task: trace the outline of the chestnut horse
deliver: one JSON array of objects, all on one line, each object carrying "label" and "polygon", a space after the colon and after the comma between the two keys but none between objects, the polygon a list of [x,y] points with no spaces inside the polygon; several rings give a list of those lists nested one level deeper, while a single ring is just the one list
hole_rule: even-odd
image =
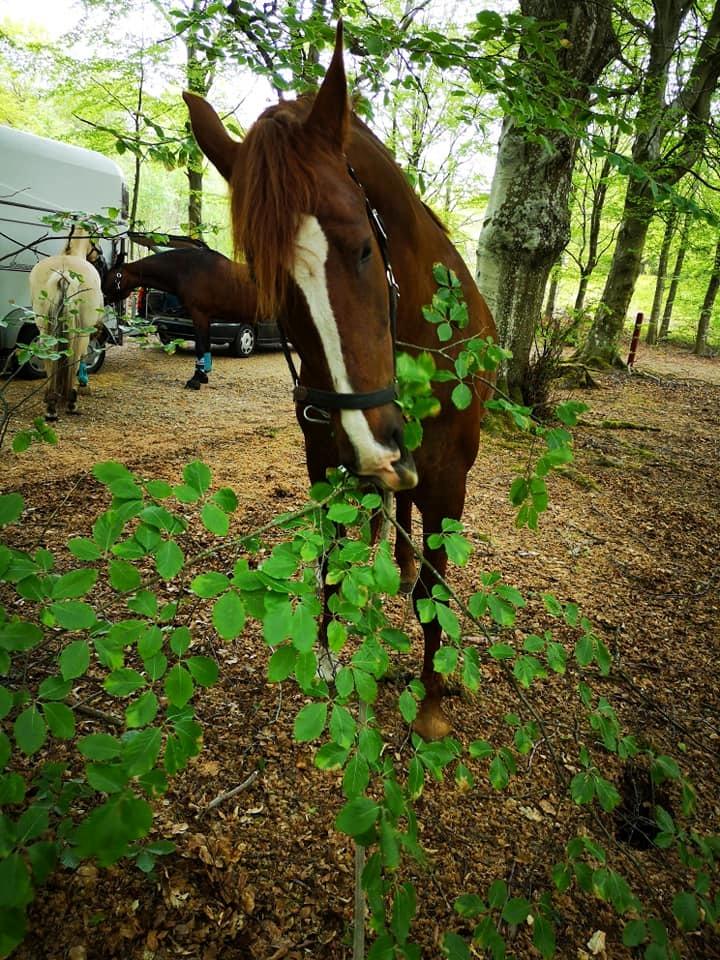
[{"label": "chestnut horse", "polygon": [[187,308],[195,333],[195,371],[185,387],[199,390],[202,384],[208,384],[208,374],[211,369],[210,326],[213,319],[254,325],[256,317],[257,293],[246,265],[235,263],[216,251],[200,248],[180,248],[152,255],[127,264],[120,257],[105,276],[102,289],[107,301],[113,303],[123,300],[135,289],[141,286],[155,288],[178,296]]},{"label": "chestnut horse", "polygon": [[[184,93],[197,143],[230,184],[236,247],[244,250],[257,282],[260,309],[267,315],[284,315],[286,331],[301,359],[301,371],[295,389],[297,415],[304,434],[310,480],[323,479],[327,469],[341,464],[395,493],[398,522],[409,531],[413,503],[422,515],[425,559],[442,575],[448,562],[444,549],[429,546],[428,537],[440,531],[443,518],[461,518],[468,474],[478,451],[480,423],[491,387],[476,380],[471,404],[460,412],[450,400],[451,384],[439,384],[440,414],[424,422],[424,439],[414,458],[403,448],[403,416],[394,401],[394,330],[396,313],[397,340],[413,344],[416,351],[439,347],[434,327],[423,319],[422,310],[436,291],[432,265],[441,261],[460,278],[470,320],[461,338],[496,336],[492,317],[468,270],[439,221],[413,191],[387,149],[349,108],[339,23],[332,62],[316,96],[278,104],[263,112],[241,144],[230,137],[210,104],[196,95]],[[426,691],[414,728],[426,739],[438,739],[451,731],[441,709],[442,681],[432,662],[441,641],[441,627],[436,619],[423,625],[425,645],[422,677]],[[437,579],[424,563],[416,582],[412,551],[400,536],[395,548],[403,582],[414,582],[413,601],[429,596]],[[325,410],[326,422],[315,413]]]},{"label": "chestnut horse", "polygon": [[45,392],[46,416],[47,421],[57,420],[57,406],[62,403],[70,414],[76,413],[77,389],[74,384],[76,378],[81,387],[87,387],[88,376],[84,361],[91,334],[104,314],[100,275],[93,261],[99,261],[103,256],[90,237],[73,229],[62,253],[39,261],[33,268],[29,276],[32,307],[40,333],[60,341],[55,349],[62,354],[55,359],[43,359],[48,381]]}]

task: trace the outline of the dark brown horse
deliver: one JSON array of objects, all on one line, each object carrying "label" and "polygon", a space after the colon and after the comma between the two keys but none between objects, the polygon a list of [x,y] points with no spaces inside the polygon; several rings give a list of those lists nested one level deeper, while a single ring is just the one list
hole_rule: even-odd
[{"label": "dark brown horse", "polygon": [[[452,405],[449,384],[440,385],[441,414],[424,423],[424,441],[412,458],[402,446],[403,420],[393,397],[394,364],[392,271],[386,270],[383,235],[373,224],[371,207],[378,211],[387,233],[387,255],[398,282],[397,339],[422,349],[438,347],[435,329],[423,319],[421,307],[431,302],[436,289],[432,267],[438,261],[455,271],[461,282],[471,321],[461,336],[495,336],[494,322],[468,270],[439,221],[419,199],[385,147],[349,109],[342,53],[342,29],[339,25],[333,59],[317,96],[279,104],[263,112],[241,144],[230,138],[210,104],[195,95],[184,93],[197,143],[231,185],[235,241],[253,267],[262,313],[286,316],[287,333],[301,357],[301,373],[295,394],[298,418],[304,433],[310,479],[323,479],[327,468],[342,464],[396,493],[398,521],[409,530],[413,503],[422,514],[425,558],[441,575],[448,565],[445,550],[431,548],[426,539],[440,530],[443,517],[460,518],[464,504],[467,474],[477,454],[480,423],[490,388],[477,381],[470,406],[461,412]],[[427,739],[443,737],[450,729],[441,709],[442,682],[432,662],[441,640],[441,625],[436,620],[424,625],[425,647],[422,677],[427,692],[414,726]],[[399,538],[396,553],[404,582],[415,578],[411,549]],[[423,565],[413,591],[414,600],[429,596],[435,581],[431,571]],[[329,425],[308,414],[308,406],[328,411]]]},{"label": "dark brown horse", "polygon": [[194,326],[196,363],[193,375],[186,385],[189,389],[200,389],[201,384],[207,383],[211,365],[210,340],[210,324],[212,320],[224,320],[238,323],[255,324],[258,293],[245,264],[239,264],[210,249],[182,248],[160,253],[129,263],[118,260],[107,273],[103,282],[103,294],[108,302],[117,302],[126,298],[137,287],[152,287],[178,296],[186,306]]}]

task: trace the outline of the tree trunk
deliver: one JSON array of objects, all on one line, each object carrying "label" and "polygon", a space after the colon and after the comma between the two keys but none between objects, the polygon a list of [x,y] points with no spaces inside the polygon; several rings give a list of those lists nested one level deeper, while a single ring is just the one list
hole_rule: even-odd
[{"label": "tree trunk", "polygon": [[[671,70],[683,20],[690,14],[691,4],[678,0],[654,0],[652,22],[649,26],[650,54],[640,90],[632,155],[634,164],[641,166],[668,187],[676,184],[700,160],[707,135],[711,103],[720,72],[720,0],[715,0],[703,37],[698,46],[690,69],[682,83],[674,82],[672,101],[666,102]],[[630,176],[628,183],[623,218],[603,298],[580,356],[586,363],[621,364],[618,349],[626,314],[639,272],[653,204],[649,182]],[[665,157],[662,152],[665,139],[671,140],[672,144]],[[678,132],[676,137],[668,137],[673,130]]]},{"label": "tree trunk", "polygon": [[630,179],[628,183],[622,224],[618,236],[609,274],[607,278],[601,302],[582,352],[582,358],[603,364],[619,363],[617,350],[629,305],[641,267],[643,252],[652,210],[647,183]]},{"label": "tree trunk", "polygon": [[520,400],[528,368],[535,327],[542,313],[544,293],[551,268],[569,238],[568,193],[571,164],[570,145],[566,140],[562,150],[549,157],[539,145],[528,142],[522,131],[516,131],[512,119],[505,118],[488,206],[477,248],[477,277],[479,286],[495,318],[501,343],[514,354],[507,370],[507,386]]},{"label": "tree trunk", "polygon": [[675,231],[677,216],[677,208],[673,206],[669,212],[659,257],[654,296],[646,336],[646,343],[653,345],[657,343],[658,336],[658,323],[667,274],[667,269],[670,250]]},{"label": "tree trunk", "polygon": [[682,273],[683,264],[689,244],[689,218],[687,214],[683,219],[680,231],[679,244],[669,290],[664,309],[658,337],[659,341],[667,338],[675,300]]},{"label": "tree trunk", "polygon": [[137,211],[138,209],[142,162],[140,155],[136,153],[134,161],[133,185],[132,196],[129,213],[128,230],[134,232],[137,218]]},{"label": "tree trunk", "polygon": [[[542,314],[544,293],[550,271],[568,241],[570,226],[568,199],[577,144],[561,131],[543,131],[551,150],[528,138],[525,131],[517,128],[511,116],[505,116],[489,200],[477,248],[477,281],[495,317],[502,344],[514,354],[506,369],[507,386],[514,396],[523,397],[536,325]],[[588,85],[594,83],[614,53],[616,44],[609,7],[586,0],[521,0],[522,13],[541,22],[567,22],[567,46],[563,46],[558,58],[566,76],[565,83],[579,103],[588,99]]]},{"label": "tree trunk", "polygon": [[188,231],[189,235],[198,239],[202,239],[202,204],[203,174],[202,170],[189,165],[187,172],[189,192],[188,199]]},{"label": "tree trunk", "polygon": [[[203,168],[204,158],[193,137],[191,124],[188,118],[185,124],[186,133],[190,147],[186,171],[188,183],[188,214],[187,231],[190,236],[202,240],[202,208]],[[193,44],[188,42],[187,49],[187,59],[186,76],[188,89],[192,92],[203,96],[207,95],[209,85]]]},{"label": "tree trunk", "polygon": [[[588,235],[588,250],[586,263],[580,265],[580,281],[573,310],[578,314],[583,308],[590,277],[599,260],[599,241],[603,210],[607,194],[608,180],[611,170],[610,160],[607,156],[603,162],[598,179],[593,190],[593,202]],[[611,134],[609,142],[610,149],[615,150],[619,141],[620,133],[620,125]]]},{"label": "tree trunk", "polygon": [[562,263],[558,263],[551,271],[547,297],[544,311],[545,317],[552,318],[555,312],[557,294]]},{"label": "tree trunk", "polygon": [[716,247],[713,270],[709,281],[698,324],[694,353],[699,356],[704,356],[708,354],[707,341],[711,315],[720,285],[720,240]]},{"label": "tree trunk", "polygon": [[[186,134],[190,147],[186,171],[188,182],[188,214],[187,233],[193,237],[202,240],[202,200],[204,156],[195,142],[189,117],[185,124]],[[188,90],[206,98],[212,83],[214,69],[208,59],[202,57],[198,47],[196,38],[193,33],[189,33],[186,42],[186,81]],[[202,10],[201,0],[192,0],[190,12],[198,15]]]},{"label": "tree trunk", "polygon": [[592,268],[588,265],[582,270],[574,307],[574,311],[578,313],[583,309],[591,272]]}]

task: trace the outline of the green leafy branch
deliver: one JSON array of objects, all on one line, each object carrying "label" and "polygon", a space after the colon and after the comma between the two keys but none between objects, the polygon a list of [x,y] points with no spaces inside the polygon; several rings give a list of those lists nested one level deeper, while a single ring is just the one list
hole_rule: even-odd
[{"label": "green leafy branch", "polygon": [[[485,408],[505,414],[518,429],[529,434],[533,440],[524,472],[516,477],[510,489],[510,501],[517,509],[516,526],[537,529],[539,516],[548,506],[547,474],[553,469],[565,466],[573,460],[572,436],[566,428],[577,425],[579,415],[589,408],[583,403],[572,399],[558,405],[554,414],[563,427],[550,427],[534,418],[530,407],[518,404],[496,387],[494,374],[511,353],[487,338],[462,338],[469,319],[460,281],[452,270],[438,262],[432,270],[437,287],[431,304],[422,308],[425,319],[435,327],[441,347],[423,350],[417,354],[399,353],[397,359],[399,390],[398,402],[406,419],[404,440],[409,450],[420,447],[423,436],[422,420],[439,414],[442,405],[433,390],[433,384],[454,383],[449,400],[459,410],[468,409],[480,383],[493,389],[496,397],[485,401]],[[544,443],[545,452],[536,457],[535,440]],[[409,343],[399,342],[397,346],[412,347]],[[438,367],[435,357],[439,358],[442,366]]]}]

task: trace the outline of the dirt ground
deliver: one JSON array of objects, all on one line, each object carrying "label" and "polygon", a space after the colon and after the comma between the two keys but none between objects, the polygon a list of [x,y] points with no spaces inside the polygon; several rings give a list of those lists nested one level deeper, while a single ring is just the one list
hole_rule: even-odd
[{"label": "dirt ground", "polygon": [[[465,520],[475,550],[469,566],[451,575],[460,595],[470,595],[483,571],[497,570],[530,598],[517,627],[535,634],[554,626],[539,597],[546,591],[579,604],[609,646],[615,662],[611,679],[592,674],[592,689],[611,700],[625,729],[655,750],[676,757],[698,791],[698,830],[717,834],[720,823],[720,602],[718,598],[720,538],[720,362],[665,347],[640,350],[636,375],[609,373],[580,397],[592,406],[575,433],[576,463],[550,480],[551,505],[537,533],[515,529],[507,489],[527,453],[526,440],[498,429],[485,434],[469,483]],[[292,721],[303,699],[290,685],[265,682],[266,648],[255,626],[235,644],[218,643],[206,618],[192,622],[196,647],[212,647],[222,666],[220,683],[199,698],[198,710],[205,728],[204,748],[157,806],[155,836],[173,838],[178,848],[148,877],[124,863],[102,872],[90,864],[54,875],[30,909],[31,933],[16,955],[24,960],[101,958],[231,960],[339,960],[350,956],[353,885],[353,846],[332,827],[342,800],[339,775],[315,770],[310,746],[292,744]],[[29,521],[14,531],[14,545],[59,548],[69,536],[84,535],[106,504],[106,493],[89,472],[96,461],[117,458],[143,477],[178,480],[183,465],[199,456],[212,467],[214,484],[234,487],[240,502],[231,530],[242,533],[305,501],[304,457],[283,355],[269,352],[240,362],[218,353],[210,385],[197,393],[181,389],[194,364],[190,351],[171,357],[132,342],[111,350],[77,417],[60,420],[58,446],[35,446],[22,455],[0,451],[0,488],[23,493]],[[445,929],[467,934],[472,928],[452,911],[453,898],[466,891],[484,894],[493,879],[506,878],[512,895],[533,899],[552,886],[550,868],[563,858],[565,842],[579,830],[597,839],[640,897],[669,911],[672,897],[689,876],[673,852],[633,849],[615,839],[619,819],[602,813],[594,820],[562,794],[550,756],[550,744],[570,777],[578,770],[577,742],[587,742],[606,776],[621,782],[624,771],[579,722],[575,668],[534,686],[528,695],[544,719],[545,733],[504,792],[496,793],[487,780],[487,761],[473,762],[477,786],[465,793],[452,780],[428,783],[418,808],[427,865],[405,864],[401,879],[412,878],[420,895],[413,935],[427,960],[441,957],[439,942]],[[631,957],[621,943],[622,924],[603,901],[574,890],[555,896],[558,958]],[[456,737],[465,744],[481,737],[499,745],[511,741],[504,716],[519,707],[499,670],[487,667],[476,698],[451,697],[446,704]],[[404,679],[383,685],[378,710],[390,728],[390,751],[409,756],[408,731],[391,714]],[[719,937],[706,929],[674,940],[683,960],[720,957]],[[537,957],[525,926],[508,932],[510,955]],[[248,787],[210,810],[209,803],[256,773]],[[607,951],[592,954],[588,942],[598,930],[607,934]],[[415,627],[416,647],[400,666],[415,669],[420,661],[421,637]],[[25,426],[41,409],[38,395],[34,408],[22,406],[16,427]],[[33,383],[15,383],[8,392],[13,400],[36,388]],[[666,801],[682,823],[678,793],[671,785]],[[555,636],[572,651],[573,634],[559,629]]]}]

